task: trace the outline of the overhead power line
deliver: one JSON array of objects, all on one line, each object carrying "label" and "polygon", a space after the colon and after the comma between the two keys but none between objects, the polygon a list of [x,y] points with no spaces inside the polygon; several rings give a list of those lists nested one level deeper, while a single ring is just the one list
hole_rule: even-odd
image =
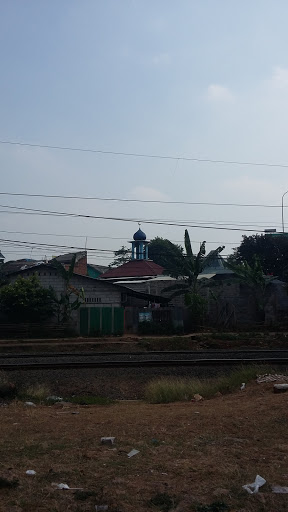
[{"label": "overhead power line", "polygon": [[16,244],[17,247],[21,246],[25,245],[25,246],[29,245],[30,247],[32,246],[36,246],[37,248],[42,247],[49,248],[47,247],[62,249],[75,249],[81,251],[85,251],[83,250],[90,251],[101,252],[108,253],[106,252],[113,253],[114,255],[114,250],[103,249],[89,248],[84,249],[83,247],[59,245],[55,244],[50,244],[35,242],[31,242],[16,240],[4,239],[0,239],[0,243],[5,242],[3,243],[8,242]]},{"label": "overhead power line", "polygon": [[[10,212],[12,213],[38,215],[59,216],[64,217],[85,218],[117,221],[126,222],[140,223],[171,226],[186,227],[194,228],[211,229],[219,230],[255,232],[265,232],[264,230],[232,227],[218,226],[214,226],[190,224],[190,222],[176,222],[160,220],[147,219],[131,218],[111,217],[101,216],[97,216],[85,214],[78,214],[74,213],[53,211],[20,207],[13,206],[7,205],[0,205],[0,207],[12,209],[18,212]],[[9,211],[3,210],[0,213],[10,213]]]},{"label": "overhead power line", "polygon": [[[189,205],[220,206],[249,207],[274,208],[282,208],[282,205],[253,204],[233,203],[200,202],[182,201],[156,200],[135,199],[123,198],[109,198],[85,196],[71,196],[52,194],[43,194],[21,193],[4,192],[0,192],[0,195],[14,196],[33,197],[50,198],[71,199],[88,200],[92,200],[114,202],[121,202],[144,203],[167,204]],[[283,205],[284,209],[288,207],[287,205]]]},{"label": "overhead power line", "polygon": [[153,154],[129,152],[120,151],[104,150],[89,148],[85,148],[65,146],[42,144],[38,144],[4,140],[0,140],[0,144],[6,145],[30,147],[35,148],[51,149],[58,150],[79,152],[99,154],[107,155],[120,156],[141,158],[158,159],[180,161],[189,161],[202,163],[223,164],[252,166],[273,167],[282,168],[288,168],[288,164],[246,161],[218,159],[203,158],[179,156],[174,156],[157,154]]},{"label": "overhead power line", "polygon": [[[72,238],[103,239],[120,240],[124,241],[125,237],[117,237],[101,236],[79,235],[61,234],[57,233],[46,233],[32,232],[14,231],[0,230],[0,233],[17,234],[34,235],[45,236],[68,237]],[[231,242],[215,241],[211,241],[207,240],[206,243],[229,244],[233,245],[238,243],[240,242]],[[183,240],[170,240],[171,242],[176,243],[183,243]],[[191,240],[191,242],[196,243],[202,243],[202,241],[200,240]]]}]

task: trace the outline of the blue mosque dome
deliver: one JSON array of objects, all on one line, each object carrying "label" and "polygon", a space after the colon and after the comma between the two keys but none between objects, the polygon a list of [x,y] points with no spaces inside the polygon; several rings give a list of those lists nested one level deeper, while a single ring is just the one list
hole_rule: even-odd
[{"label": "blue mosque dome", "polygon": [[146,239],[146,234],[139,228],[137,232],[133,235],[133,239],[136,241],[145,241]]}]

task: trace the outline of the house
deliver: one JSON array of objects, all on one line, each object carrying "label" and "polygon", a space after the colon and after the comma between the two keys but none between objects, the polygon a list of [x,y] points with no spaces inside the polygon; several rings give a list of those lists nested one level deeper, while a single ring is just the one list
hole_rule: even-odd
[{"label": "house", "polygon": [[[79,310],[73,310],[71,318],[75,329],[82,335],[95,334],[119,334],[123,333],[124,327],[124,307],[128,305],[130,297],[141,300],[141,304],[148,305],[152,300],[156,302],[162,300],[161,297],[156,297],[120,286],[119,284],[92,277],[79,273],[74,272],[69,283],[69,289],[83,290],[84,294],[84,301]],[[28,266],[10,273],[8,277],[9,281],[13,282],[20,276],[24,278],[28,278],[33,275],[37,276],[42,286],[46,288],[52,287],[59,299],[65,291],[67,284],[52,263],[37,262],[32,266]],[[65,266],[72,260],[73,254],[71,255],[62,255],[66,258],[56,258]],[[79,257],[80,264],[77,269],[84,272],[84,268],[81,262],[84,258]],[[72,293],[70,297],[70,302],[76,299],[77,294]],[[54,324],[57,320],[55,316]]]},{"label": "house", "polygon": [[52,259],[51,261],[56,260],[64,266],[66,270],[68,270],[74,257],[75,257],[75,259],[74,272],[78,274],[86,276],[88,274],[87,269],[87,251],[82,251],[74,253],[70,253],[58,256]]},{"label": "house", "polygon": [[8,261],[7,262],[3,262],[3,266],[1,267],[1,271],[2,269],[4,275],[8,275],[14,272],[22,269],[31,267],[38,263],[38,261],[33,259],[25,258],[21,259]]},{"label": "house", "polygon": [[94,278],[98,278],[107,271],[109,270],[109,267],[105,266],[88,263],[87,264],[87,272],[88,276]]}]

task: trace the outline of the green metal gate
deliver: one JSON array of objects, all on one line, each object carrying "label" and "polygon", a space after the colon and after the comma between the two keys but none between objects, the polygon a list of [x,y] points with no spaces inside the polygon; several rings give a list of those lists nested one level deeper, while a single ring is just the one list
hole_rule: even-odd
[{"label": "green metal gate", "polygon": [[124,331],[124,308],[120,307],[82,307],[80,310],[80,336],[85,336],[117,335],[122,335]]}]

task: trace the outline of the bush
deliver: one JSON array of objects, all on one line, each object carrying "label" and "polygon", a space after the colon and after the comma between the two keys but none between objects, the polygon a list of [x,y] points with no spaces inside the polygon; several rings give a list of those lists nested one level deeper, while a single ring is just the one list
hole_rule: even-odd
[{"label": "bush", "polygon": [[50,289],[43,288],[35,275],[28,278],[19,277],[15,282],[4,286],[0,290],[0,304],[1,310],[8,319],[14,323],[28,322],[40,322],[45,320],[53,315],[55,308],[54,292]]}]

